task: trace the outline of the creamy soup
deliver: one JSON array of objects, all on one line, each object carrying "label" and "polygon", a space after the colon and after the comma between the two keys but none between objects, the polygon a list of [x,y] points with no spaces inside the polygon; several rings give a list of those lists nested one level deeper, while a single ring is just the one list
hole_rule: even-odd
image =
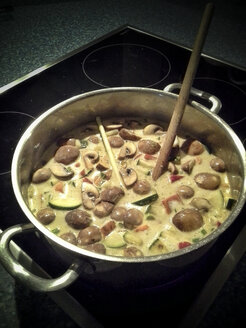
[{"label": "creamy soup", "polygon": [[92,122],[74,131],[57,142],[57,149],[54,156],[41,168],[34,172],[28,191],[29,207],[38,220],[50,230],[68,242],[92,251],[115,256],[147,256],[171,252],[188,246],[204,238],[214,230],[227,218],[233,202],[230,196],[230,189],[223,160],[211,154],[208,148],[199,141],[191,138],[176,137],[170,156],[167,170],[155,182],[151,177],[165,134],[162,124],[140,118],[130,119],[123,118],[102,122],[114,161],[109,156],[96,122]]}]

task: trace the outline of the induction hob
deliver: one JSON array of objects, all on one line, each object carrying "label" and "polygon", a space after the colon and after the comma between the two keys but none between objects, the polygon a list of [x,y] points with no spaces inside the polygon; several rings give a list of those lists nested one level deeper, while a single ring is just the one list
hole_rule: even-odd
[{"label": "induction hob", "polygon": [[[181,83],[187,66],[191,50],[130,26],[124,26],[107,35],[67,55],[56,62],[41,68],[20,79],[0,89],[0,131],[1,141],[0,182],[4,191],[0,197],[0,229],[4,230],[12,225],[28,222],[18,205],[12,190],[10,172],[11,162],[14,150],[19,138],[31,122],[46,110],[65,99],[84,92],[110,87],[127,86],[148,87],[160,90],[172,83]],[[165,317],[166,322],[172,317],[173,328],[182,323],[182,327],[194,327],[210,304],[221,286],[214,288],[213,283],[217,281],[223,267],[230,265],[230,270],[225,272],[218,281],[224,282],[245,250],[241,240],[245,237],[245,207],[238,218],[207,253],[183,275],[170,281],[140,289],[118,290],[108,290],[99,284],[88,285],[80,279],[71,286],[59,297],[53,296],[62,307],[74,318],[79,317],[74,314],[74,308],[85,316],[76,323],[87,320],[87,326],[102,325],[106,327],[114,326],[117,321],[118,328],[126,325],[142,313],[142,326],[153,325]],[[244,109],[246,97],[246,71],[241,67],[219,61],[207,55],[202,55],[193,86],[219,98],[222,104],[222,108],[219,114],[234,130],[244,144],[246,139],[245,126],[246,117]],[[61,259],[54,254],[53,250],[36,235],[16,237],[16,242],[27,258],[40,266],[45,273],[53,277],[60,275],[66,268]],[[215,294],[209,297],[203,286],[211,287]],[[66,301],[61,301],[62,297],[71,301],[70,311]],[[235,258],[232,262],[227,254],[234,253]],[[195,311],[202,301],[203,311]],[[179,311],[174,310],[178,307]]]}]

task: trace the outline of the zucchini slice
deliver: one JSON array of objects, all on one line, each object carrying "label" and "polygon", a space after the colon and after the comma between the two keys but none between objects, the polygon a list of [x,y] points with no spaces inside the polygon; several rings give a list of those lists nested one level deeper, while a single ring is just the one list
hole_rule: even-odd
[{"label": "zucchini slice", "polygon": [[79,199],[69,198],[53,198],[55,199],[51,199],[49,202],[50,207],[55,208],[53,209],[66,210],[70,210],[78,208],[82,203],[83,202]]},{"label": "zucchini slice", "polygon": [[232,210],[236,202],[236,199],[234,199],[226,195],[225,196],[221,190],[218,190],[216,194],[214,194],[212,200],[211,198],[211,202],[215,204],[213,205],[219,208],[224,208],[228,210]]},{"label": "zucchini slice", "polygon": [[155,162],[152,161],[152,163],[149,159],[149,161],[144,161],[146,160],[139,159],[137,163],[137,165],[139,165],[146,169],[153,169],[154,165],[155,167]]},{"label": "zucchini slice", "polygon": [[210,203],[211,203],[214,208],[216,208],[221,209],[225,207],[224,204],[224,196],[222,191],[221,190],[217,190],[212,193],[211,198],[208,199]]},{"label": "zucchini slice", "polygon": [[122,235],[116,232],[111,232],[105,239],[105,243],[104,241],[105,246],[109,247],[110,248],[118,248],[122,247],[126,245],[126,243]]},{"label": "zucchini slice", "polygon": [[226,199],[225,200],[225,208],[228,210],[232,210],[232,209],[236,203],[236,200],[232,198],[228,198]]},{"label": "zucchini slice", "polygon": [[156,239],[155,239],[149,247],[150,252],[153,254],[159,254],[167,252],[167,249],[163,242],[158,238]]},{"label": "zucchini slice", "polygon": [[123,237],[126,242],[130,244],[141,246],[143,243],[142,239],[134,233],[132,232],[127,231],[124,235]]},{"label": "zucchini slice", "polygon": [[142,206],[148,205],[157,200],[158,199],[158,195],[159,194],[155,193],[151,195],[136,201],[131,204],[135,205]]}]

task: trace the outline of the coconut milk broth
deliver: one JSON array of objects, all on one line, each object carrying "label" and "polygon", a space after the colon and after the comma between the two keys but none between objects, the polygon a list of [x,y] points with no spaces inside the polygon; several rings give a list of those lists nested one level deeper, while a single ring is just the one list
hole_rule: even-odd
[{"label": "coconut milk broth", "polygon": [[[122,206],[128,209],[135,208],[141,211],[144,216],[141,226],[145,225],[149,226],[146,230],[136,232],[136,229],[130,229],[132,233],[142,240],[141,246],[127,243],[121,247],[106,247],[106,255],[123,256],[125,246],[136,246],[146,256],[157,254],[160,252],[149,248],[158,239],[166,246],[160,251],[165,253],[177,250],[180,243],[187,242],[191,244],[205,237],[214,230],[228,217],[230,211],[224,208],[222,194],[225,198],[230,196],[230,189],[226,173],[216,172],[209,165],[211,159],[215,157],[206,147],[203,153],[198,156],[187,155],[180,150],[181,163],[195,158],[196,162],[190,174],[183,172],[180,164],[176,164],[178,174],[184,176],[179,180],[170,182],[170,172],[166,171],[157,181],[152,181],[151,170],[155,163],[155,159],[143,160],[144,154],[140,153],[137,147],[137,151],[134,157],[122,160],[117,159],[121,148],[112,148],[118,168],[126,166],[136,170],[139,180],[147,180],[151,185],[151,190],[148,194],[140,195],[133,192],[132,188],[125,189],[125,194],[118,202],[116,206]],[[87,148],[80,148],[80,154],[76,161],[68,165],[74,172],[72,178],[64,182],[63,192],[57,191],[53,188],[60,180],[53,175],[47,181],[40,183],[31,183],[28,192],[29,207],[35,216],[40,209],[48,207],[50,199],[57,197],[63,199],[68,197],[81,200],[81,191],[84,184],[81,173],[85,168],[83,157],[84,152],[88,150],[94,150],[98,152],[100,158],[105,155],[105,148],[96,123],[92,122],[83,127],[79,127],[63,138],[76,138],[76,146],[81,147],[80,140],[87,140]],[[172,222],[174,215],[183,209],[193,207],[189,204],[194,197],[205,198],[210,202],[211,206],[208,212],[202,211],[204,223],[201,228],[190,232],[183,232],[176,228]],[[45,227],[59,236],[67,232],[73,232],[77,237],[79,230],[66,225],[65,216],[70,210],[53,209],[57,218]],[[215,190],[207,190],[197,187],[193,177],[200,172],[212,173],[220,176],[221,180],[220,186]],[[133,127],[134,133],[144,139],[151,139],[161,145],[164,137],[164,133],[148,135],[143,135],[143,128],[149,124],[155,123],[164,126],[166,125],[144,119],[132,118],[128,121],[140,123]],[[188,200],[182,198],[182,202],[175,200],[169,203],[171,212],[167,213],[162,203],[163,200],[177,193],[177,188],[183,184],[194,188],[194,196]],[[93,225],[102,228],[107,222],[111,220],[110,215],[101,219],[94,215],[92,210],[85,210],[82,204],[79,208],[90,213]],[[107,180],[103,179],[102,183],[97,186],[99,192],[109,187],[119,186],[119,182],[113,171],[111,178]],[[144,206],[138,206],[131,203],[153,194],[158,193],[158,199],[152,203]],[[111,233],[117,233],[123,237],[127,230],[122,222],[116,222],[116,227]],[[97,176],[102,174],[95,169],[85,177],[93,182]],[[91,135],[98,137],[100,143],[96,144],[88,140]],[[50,167],[56,162],[52,157],[43,167]],[[181,146],[185,139],[178,136],[175,142]],[[119,134],[117,130],[107,131],[107,135]],[[128,122],[125,118],[116,122]],[[99,242],[105,244],[106,237]],[[138,142],[139,141],[131,141],[137,146]],[[158,153],[152,155],[157,159]],[[147,166],[141,166],[142,162]],[[138,160],[142,160],[141,165]],[[104,125],[108,124],[105,120]],[[115,123],[116,119],[111,121]]]}]

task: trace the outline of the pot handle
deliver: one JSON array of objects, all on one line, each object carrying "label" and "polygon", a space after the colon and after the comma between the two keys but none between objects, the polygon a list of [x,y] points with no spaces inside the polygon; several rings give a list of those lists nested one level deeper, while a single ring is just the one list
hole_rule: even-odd
[{"label": "pot handle", "polygon": [[57,278],[53,279],[46,278],[42,278],[32,273],[23,267],[12,254],[9,247],[11,240],[11,238],[18,234],[22,233],[35,231],[36,229],[34,225],[30,223],[26,224],[21,224],[13,226],[7,229],[0,234],[0,262],[9,274],[31,289],[42,292],[49,292],[59,290],[68,286],[72,283],[78,278],[80,269],[78,263],[73,263],[64,274]]},{"label": "pot handle", "polygon": [[[190,91],[190,94],[201,98],[206,100],[212,104],[211,108],[208,109],[213,113],[218,114],[222,106],[221,101],[215,96],[208,93],[192,87]],[[174,84],[167,85],[164,89],[165,92],[172,93],[173,95],[173,90],[181,89],[181,83],[172,83]],[[193,100],[189,102],[195,107],[197,107],[197,105],[200,105],[195,101]]]}]

